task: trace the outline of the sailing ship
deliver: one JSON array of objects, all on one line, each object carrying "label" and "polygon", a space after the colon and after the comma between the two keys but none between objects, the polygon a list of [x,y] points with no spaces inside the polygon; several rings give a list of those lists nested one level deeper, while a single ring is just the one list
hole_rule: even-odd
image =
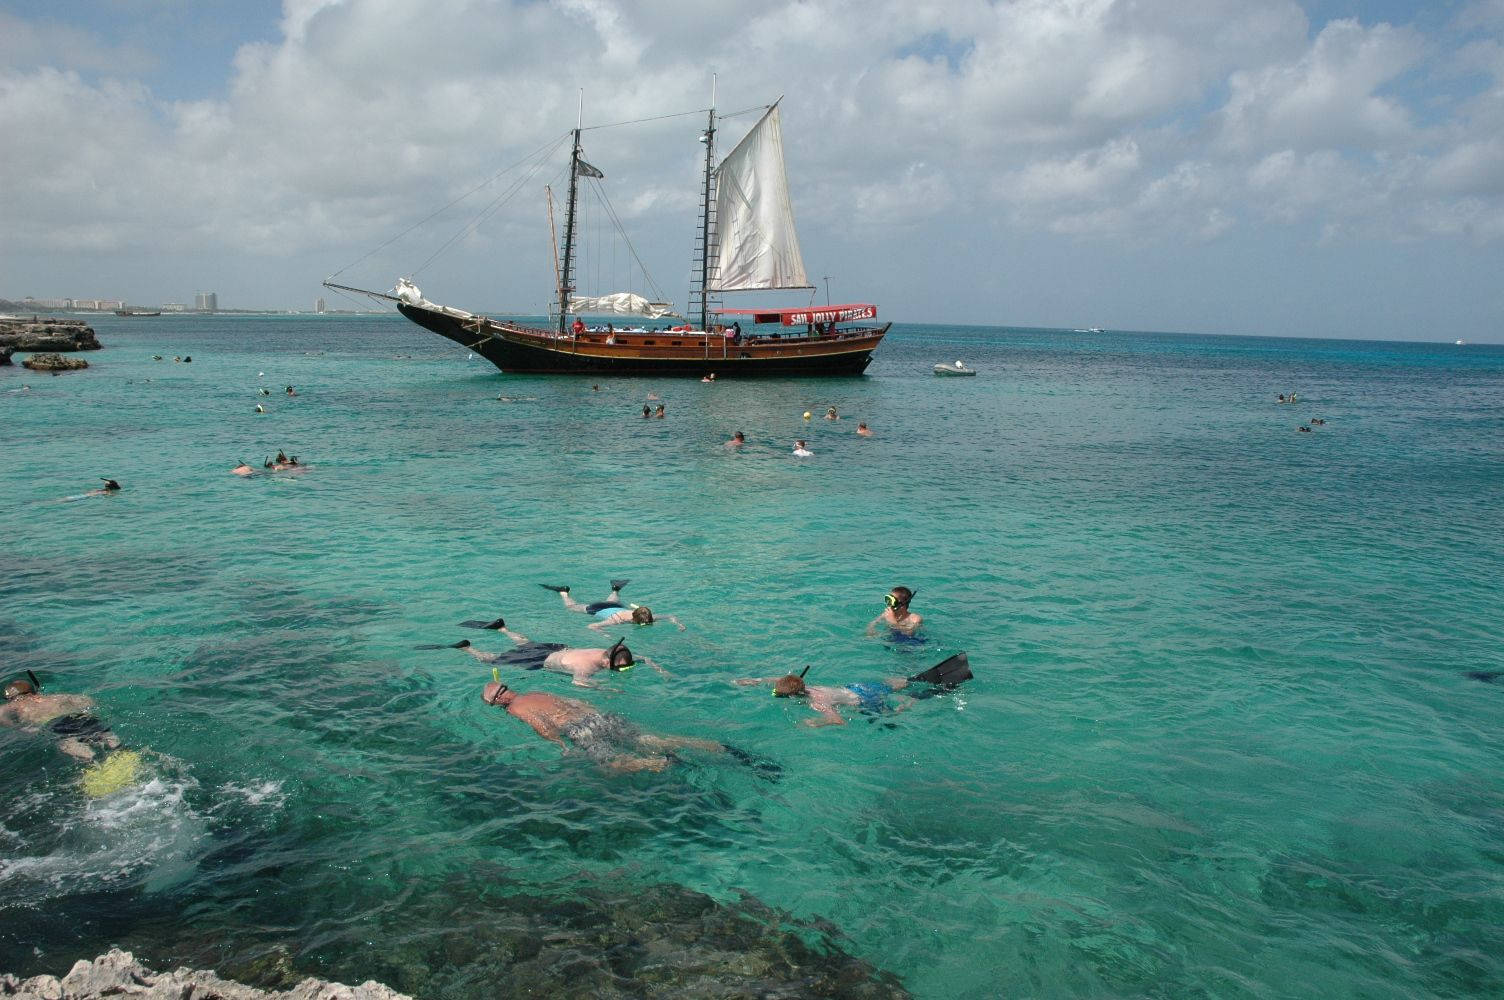
[{"label": "sailing ship", "polygon": [[[411,280],[403,278],[390,293],[377,293],[324,281],[326,287],[389,299],[407,319],[482,356],[506,373],[719,377],[796,376],[859,376],[891,325],[876,323],[877,306],[865,303],[761,309],[722,309],[722,293],[813,289],[805,271],[788,191],[779,107],[775,101],[718,166],[715,162],[716,111],[712,107],[701,140],[706,148],[689,318],[676,323],[668,305],[628,291],[594,296],[576,295],[575,267],[580,179],[603,178],[603,172],[582,158],[581,128],[574,128],[565,221],[556,269],[556,297],[548,327],[489,317],[429,301]],[[613,325],[586,327],[583,317],[628,315],[661,322],[618,329]]]}]

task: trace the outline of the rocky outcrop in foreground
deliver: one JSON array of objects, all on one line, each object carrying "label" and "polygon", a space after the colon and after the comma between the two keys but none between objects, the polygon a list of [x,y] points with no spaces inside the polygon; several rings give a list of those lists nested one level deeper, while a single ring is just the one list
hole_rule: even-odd
[{"label": "rocky outcrop in foreground", "polygon": [[130,952],[113,949],[92,962],[80,960],[62,979],[46,974],[22,981],[11,975],[0,976],[0,996],[32,1000],[93,1000],[106,997],[139,998],[146,1000],[325,1000],[412,1000],[372,980],[356,987],[307,978],[286,992],[271,992],[220,979],[214,972],[182,968],[166,973],[156,973],[137,963]]},{"label": "rocky outcrop in foreground", "polygon": [[84,322],[78,320],[49,318],[28,320],[0,319],[0,348],[8,347],[15,351],[32,352],[69,352],[102,349],[94,330]]},{"label": "rocky outcrop in foreground", "polygon": [[88,363],[82,359],[72,358],[65,358],[61,355],[56,353],[35,354],[23,362],[23,366],[34,371],[53,372],[80,370],[88,368]]}]

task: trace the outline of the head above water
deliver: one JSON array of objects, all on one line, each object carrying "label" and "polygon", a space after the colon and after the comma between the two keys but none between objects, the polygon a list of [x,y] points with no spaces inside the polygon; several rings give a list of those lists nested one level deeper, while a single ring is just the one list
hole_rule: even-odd
[{"label": "head above water", "polygon": [[805,695],[809,691],[803,679],[810,669],[810,664],[806,666],[798,675],[790,674],[780,678],[776,681],[772,692],[774,697],[788,697]]},{"label": "head above water", "polygon": [[651,609],[645,606],[639,606],[634,608],[631,615],[631,619],[633,623],[641,625],[650,624],[654,622],[654,617]]},{"label": "head above water", "polygon": [[28,670],[26,679],[18,678],[7,684],[4,690],[4,697],[7,701],[27,695],[39,693],[41,686],[33,671]]},{"label": "head above water", "polygon": [[631,652],[624,644],[624,638],[619,638],[607,652],[608,666],[611,671],[624,671],[630,669],[636,662]]},{"label": "head above water", "polygon": [[483,689],[482,695],[483,699],[488,705],[497,706],[506,706],[515,696],[515,692],[511,692],[507,685],[498,681],[494,681],[486,684]]},{"label": "head above water", "polygon": [[120,490],[121,488],[120,484],[115,480],[101,477],[105,485],[103,488],[108,491],[113,491]]},{"label": "head above water", "polygon": [[907,608],[915,593],[909,588],[902,586],[896,586],[884,598],[886,605],[891,608]]}]

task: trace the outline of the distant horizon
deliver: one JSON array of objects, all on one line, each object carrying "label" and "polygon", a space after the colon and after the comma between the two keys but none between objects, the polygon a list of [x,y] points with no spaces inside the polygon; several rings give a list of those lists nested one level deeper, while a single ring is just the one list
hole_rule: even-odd
[{"label": "distant horizon", "polygon": [[[1465,346],[1504,346],[1504,339],[1496,340],[1444,337],[1432,340],[1403,338],[1381,338],[1338,335],[1316,336],[1301,334],[1280,335],[1242,332],[1101,327],[1101,334],[1156,335],[1304,341],[1337,341],[1355,343],[1434,345],[1454,345],[1459,338]],[[387,317],[400,322],[410,322],[394,309],[327,308],[322,314],[313,309],[221,307],[213,311],[191,309],[165,310],[159,318],[219,316],[268,316],[289,315],[308,316],[329,315]],[[895,326],[946,327],[965,330],[1008,330],[1092,335],[1093,331],[1088,328],[1034,324],[978,324],[890,318]],[[524,310],[478,309],[473,311],[485,316],[524,319],[546,319],[548,314]],[[115,310],[37,308],[37,313],[91,316],[114,316]],[[152,310],[160,307],[147,305],[128,305],[127,309]],[[0,302],[20,303],[0,295]]]}]

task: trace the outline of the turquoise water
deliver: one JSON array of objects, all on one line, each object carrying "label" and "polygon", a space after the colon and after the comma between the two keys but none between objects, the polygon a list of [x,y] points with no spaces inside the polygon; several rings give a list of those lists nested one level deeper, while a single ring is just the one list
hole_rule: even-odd
[{"label": "turquoise water", "polygon": [[[161,964],[207,956],[227,963],[280,948],[302,973],[388,980],[426,996],[495,995],[445,944],[444,929],[486,921],[490,887],[549,902],[675,883],[735,906],[745,893],[924,996],[1499,996],[1504,984],[1504,688],[1467,675],[1504,670],[1499,514],[1504,492],[1504,348],[898,325],[863,380],[714,383],[509,377],[395,317],[99,319],[90,372],[58,378],[0,369],[7,460],[0,467],[10,537],[0,557],[0,647],[6,676],[33,668],[55,689],[91,693],[123,739],[155,752],[148,785],[100,802],[80,799],[75,770],[38,737],[0,730],[0,772],[16,778],[0,799],[0,970],[54,973],[116,941]],[[624,596],[685,621],[621,633],[675,676],[640,668],[585,693],[557,674],[516,674],[519,685],[584,697],[656,731],[726,739],[782,763],[779,783],[701,755],[664,774],[610,778],[478,701],[488,670],[461,652],[412,648],[467,637],[455,622],[498,614],[533,639],[589,645],[595,635],[538,583],[571,584],[582,600],[602,599],[609,577],[632,578]],[[839,684],[916,671],[964,648],[977,680],[896,717],[817,731],[798,725],[808,710],[729,681],[812,665],[810,681]],[[862,633],[895,583],[915,588],[928,644],[894,649]],[[227,470],[283,449],[314,467],[301,476],[238,479]],[[121,495],[63,503],[102,475],[122,481]],[[978,378],[937,380],[929,367],[961,357]],[[650,391],[667,404],[662,422],[638,416]],[[793,438],[809,438],[815,459],[790,458]],[[738,455],[721,446],[739,428],[751,443]],[[481,648],[505,649],[503,638],[470,631]]]}]

